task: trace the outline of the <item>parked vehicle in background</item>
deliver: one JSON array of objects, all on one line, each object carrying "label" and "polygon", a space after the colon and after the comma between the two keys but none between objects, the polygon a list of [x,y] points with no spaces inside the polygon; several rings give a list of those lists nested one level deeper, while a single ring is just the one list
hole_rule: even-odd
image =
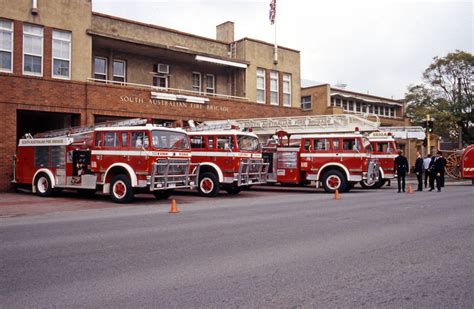
[{"label": "parked vehicle in background", "polygon": [[446,158],[447,162],[446,169],[446,173],[449,177],[457,179],[471,179],[474,185],[474,144],[468,146],[461,150],[451,151],[447,151],[441,150]]},{"label": "parked vehicle in background", "polygon": [[110,195],[113,201],[119,203],[131,202],[136,192],[150,192],[160,199],[169,197],[175,188],[194,188],[199,168],[192,167],[189,137],[184,130],[160,127],[149,124],[143,119],[133,119],[88,127],[84,127],[48,132],[20,139],[14,165],[14,183],[31,185],[33,191],[40,196],[50,196],[54,191],[62,189],[75,189],[82,193],[91,194],[99,190]]},{"label": "parked vehicle in background", "polygon": [[371,158],[371,145],[368,139],[358,133],[322,134],[305,134],[289,136],[286,132],[277,132],[278,140],[271,140],[264,146],[263,155],[265,160],[270,163],[268,182],[284,185],[308,185],[314,181],[317,189],[321,184],[326,192],[331,193],[336,191],[347,192],[357,183],[363,180],[370,182],[377,182],[379,168]]}]

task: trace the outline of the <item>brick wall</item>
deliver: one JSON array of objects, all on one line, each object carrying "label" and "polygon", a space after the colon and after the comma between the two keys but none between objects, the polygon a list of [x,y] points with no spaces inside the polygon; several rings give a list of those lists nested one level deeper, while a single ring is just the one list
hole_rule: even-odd
[{"label": "brick wall", "polygon": [[197,121],[221,119],[290,116],[303,115],[299,109],[293,108],[273,106],[240,100],[210,98],[210,102],[206,104],[195,104],[183,102],[150,99],[150,90],[67,81],[20,76],[0,73],[0,110],[4,126],[2,130],[4,134],[0,142],[0,191],[8,190],[13,176],[12,156],[16,153],[16,144],[17,110],[25,110],[43,112],[55,112],[80,114],[82,125],[94,123],[94,115],[129,117],[137,117],[172,120],[179,124],[184,120],[192,119]]}]

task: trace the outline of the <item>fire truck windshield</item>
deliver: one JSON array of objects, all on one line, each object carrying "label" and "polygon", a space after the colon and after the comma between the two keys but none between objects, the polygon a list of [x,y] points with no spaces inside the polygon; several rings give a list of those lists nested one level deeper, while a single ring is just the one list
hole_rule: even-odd
[{"label": "fire truck windshield", "polygon": [[253,136],[242,135],[238,135],[238,146],[240,150],[254,151],[258,151],[260,148],[260,144],[257,138]]},{"label": "fire truck windshield", "polygon": [[190,149],[190,147],[187,135],[185,133],[157,130],[152,130],[152,140],[154,148],[163,149],[173,149],[186,150]]}]

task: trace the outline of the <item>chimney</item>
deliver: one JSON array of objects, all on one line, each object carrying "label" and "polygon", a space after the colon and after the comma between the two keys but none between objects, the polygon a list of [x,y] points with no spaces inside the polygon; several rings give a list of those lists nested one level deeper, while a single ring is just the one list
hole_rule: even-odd
[{"label": "chimney", "polygon": [[216,40],[221,41],[228,43],[234,42],[234,23],[230,21],[228,21],[216,26]]}]

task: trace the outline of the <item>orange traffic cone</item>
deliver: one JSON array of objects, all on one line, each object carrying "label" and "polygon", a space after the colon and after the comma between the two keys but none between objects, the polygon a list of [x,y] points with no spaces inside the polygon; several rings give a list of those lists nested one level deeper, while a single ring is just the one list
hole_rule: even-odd
[{"label": "orange traffic cone", "polygon": [[410,183],[408,186],[408,191],[407,192],[408,194],[412,194],[413,192],[412,186]]},{"label": "orange traffic cone", "polygon": [[178,211],[177,206],[175,199],[173,199],[171,203],[171,208],[169,213],[174,214],[175,214],[179,213],[179,209]]},{"label": "orange traffic cone", "polygon": [[339,200],[340,198],[339,190],[337,189],[336,189],[334,197],[335,200]]}]

